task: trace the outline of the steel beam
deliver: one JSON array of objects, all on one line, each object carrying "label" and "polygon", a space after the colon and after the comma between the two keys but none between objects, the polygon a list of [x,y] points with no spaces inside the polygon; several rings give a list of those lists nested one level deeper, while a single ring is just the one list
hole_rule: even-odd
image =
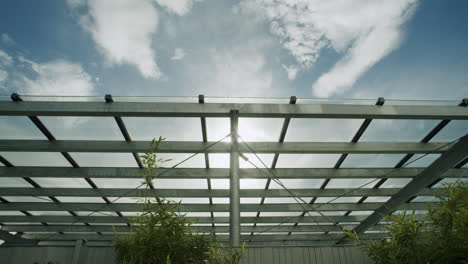
[{"label": "steel beam", "polygon": [[[244,241],[249,240],[253,242],[260,241],[284,241],[282,240],[291,241],[332,241],[337,239],[343,235],[341,234],[295,234],[294,236],[286,235],[242,235],[240,239]],[[75,240],[82,239],[90,241],[92,240],[99,241],[104,241],[116,239],[114,234],[107,235],[89,234],[84,233],[80,234],[62,234],[64,235],[56,234],[39,234],[29,233],[24,235],[24,237],[32,239],[43,240]],[[375,234],[366,234],[363,236],[363,240],[370,239],[381,239],[385,237],[385,235],[381,233],[377,233]],[[229,236],[225,235],[217,235],[216,237],[218,241],[229,241]]]},{"label": "steel beam", "polygon": [[239,193],[240,189],[239,166],[239,155],[238,132],[238,118],[239,112],[236,110],[232,110],[230,120],[231,143],[230,158],[230,183],[229,187],[230,201],[229,209],[230,215],[230,227],[229,231],[230,237],[230,243],[232,247],[240,247],[240,207],[240,195]]},{"label": "steel beam", "polygon": [[[230,197],[230,191],[221,189],[203,190],[205,189],[145,189],[105,188],[94,189],[82,188],[46,188],[36,189],[32,188],[4,187],[0,187],[0,196],[56,196],[79,197],[100,197],[104,196],[113,197],[132,197],[140,199],[142,194],[148,197],[171,197],[177,198],[182,197],[195,197],[199,198],[208,197]],[[293,191],[297,196],[304,197],[335,197],[343,195],[345,192],[347,197],[360,196],[391,196],[397,193],[401,189],[397,188],[393,188],[371,189],[368,188],[364,189],[294,189]],[[290,193],[283,189],[244,189],[239,191],[239,197],[290,197]],[[438,189],[424,188],[416,195],[421,196],[432,196],[447,189]]]},{"label": "steel beam", "polygon": [[[0,216],[0,222],[3,222],[7,224],[30,223],[34,223],[45,222],[58,224],[81,223],[86,222],[96,224],[123,224],[130,223],[130,219],[126,217],[110,216],[105,216],[97,214],[90,216],[56,216],[52,215],[32,216],[10,216],[6,215]],[[364,215],[355,215],[353,216],[315,216],[311,217],[307,216],[303,217],[257,217],[241,217],[240,219],[241,223],[250,223],[277,224],[286,221],[293,223],[293,222],[306,223],[317,223],[330,224],[330,222],[349,223],[356,223],[364,220],[368,217]],[[216,223],[225,224],[230,222],[229,217],[185,217],[188,222],[205,224],[210,223]],[[423,215],[416,215],[418,220],[422,219]]]},{"label": "steel beam", "polygon": [[[430,165],[426,168],[415,178],[376,210],[365,220],[352,230],[358,234],[364,233],[368,228],[377,223],[382,219],[382,216],[390,213],[402,206],[415,203],[406,203],[408,200],[435,180],[439,178],[443,173],[457,164],[468,156],[468,133]],[[343,242],[342,238],[338,243]]]},{"label": "steel beam", "polygon": [[[437,154],[446,151],[449,147],[446,142],[434,143],[404,142],[366,142],[358,143],[336,142],[285,142],[281,143],[275,142],[248,142],[247,144],[257,153],[273,154],[277,153],[284,154],[339,154],[343,153],[354,154],[390,154],[413,153],[432,153]],[[54,141],[34,140],[0,140],[0,151],[25,152],[80,152],[121,153],[144,152],[148,151],[151,145],[151,141],[131,141],[133,142],[119,141],[87,140],[58,140]],[[215,142],[196,142],[190,141],[184,142],[162,141],[159,147],[159,153],[194,153],[200,151]],[[204,153],[230,153],[232,144],[228,142],[221,142],[202,152]],[[253,152],[243,144],[239,144],[239,151],[243,153],[249,153]]]},{"label": "steel beam", "polygon": [[[112,211],[135,212],[143,211],[143,203],[116,203],[112,204],[96,203],[58,203],[36,202],[11,202],[9,203],[0,203],[0,211],[18,211],[22,210],[37,211],[100,211],[105,212]],[[255,212],[259,211],[266,212],[300,212],[305,209],[298,203],[284,204],[240,204],[240,211],[245,212]],[[360,204],[348,203],[317,203],[313,205],[321,211],[348,211],[346,210],[359,211],[374,210],[380,207],[384,203],[364,203]],[[231,206],[228,204],[180,204],[180,212],[229,212]],[[425,210],[430,203],[419,202],[404,204],[395,209],[408,210]]]},{"label": "steel beam", "polygon": [[454,106],[418,106],[398,105],[376,106],[371,105],[305,104],[294,105],[288,104],[242,104],[220,103],[201,104],[195,103],[172,103],[150,102],[117,102],[110,104],[98,102],[53,102],[36,101],[32,102],[0,102],[0,115],[19,116],[94,116],[162,117],[230,117],[231,108],[239,110],[239,117],[278,118],[340,118],[363,119],[433,119],[468,120],[468,108]]},{"label": "steel beam", "polygon": [[[314,179],[335,178],[340,179],[363,178],[381,178],[383,174],[387,178],[411,178],[417,176],[424,168],[342,168],[338,169],[324,168],[277,168],[273,170],[276,178],[283,179]],[[83,167],[79,168],[57,167],[0,167],[0,177],[42,177],[53,178],[57,177],[78,178],[88,177],[93,178],[132,178],[141,179],[141,169],[125,167]],[[163,176],[156,175],[156,178],[194,178],[198,179],[211,178],[229,178],[229,168],[183,168],[163,169],[157,171],[157,175],[165,172]],[[260,179],[267,178],[266,174],[268,170],[264,169],[265,174],[256,169],[246,169],[241,168],[239,171],[240,178],[255,178]],[[440,176],[446,178],[451,178],[468,177],[468,168],[460,168],[458,169],[450,169]]]},{"label": "steel beam", "polygon": [[[128,233],[132,231],[131,227],[124,225],[113,226],[109,225],[94,225],[90,226],[82,225],[51,225],[47,226],[39,225],[23,225],[16,224],[12,225],[5,225],[1,227],[1,230],[9,232],[63,232],[67,233],[88,232],[107,232]],[[331,232],[341,232],[341,229],[334,225],[303,225],[295,226],[291,225],[275,226],[263,226],[241,226],[241,232],[266,232],[270,233],[279,232],[324,232],[324,230]],[[229,226],[196,226],[192,225],[190,228],[192,232],[203,233],[225,233],[229,232]],[[376,225],[369,231],[378,231],[382,230],[382,225]],[[356,226],[356,224],[350,225],[342,225],[343,228],[350,229]]]}]

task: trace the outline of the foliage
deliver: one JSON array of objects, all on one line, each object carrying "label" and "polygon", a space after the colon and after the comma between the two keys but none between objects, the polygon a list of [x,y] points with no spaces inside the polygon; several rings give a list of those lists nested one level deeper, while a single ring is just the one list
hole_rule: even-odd
[{"label": "foliage", "polygon": [[440,193],[436,196],[441,202],[430,208],[426,219],[418,222],[415,217],[414,212],[410,215],[402,214],[385,216],[386,220],[393,223],[384,226],[388,239],[377,241],[362,241],[356,233],[348,232],[347,233],[351,240],[355,240],[357,245],[366,251],[371,261],[377,264],[387,264],[406,263],[410,264],[423,263],[439,264],[446,263],[468,263],[468,185],[462,182],[458,182],[447,186],[446,192]]},{"label": "foliage", "polygon": [[245,242],[240,249],[241,250],[234,249],[230,246],[227,250],[222,244],[220,244],[216,247],[211,247],[209,256],[210,254],[209,260],[205,263],[210,264],[236,264],[240,263],[240,261],[244,253],[245,247]]},{"label": "foliage", "polygon": [[125,264],[134,264],[138,263],[153,264],[196,264],[203,263],[216,264],[227,263],[238,264],[243,253],[243,248],[239,251],[231,248],[227,249],[218,246],[213,236],[192,233],[190,229],[190,224],[183,215],[180,215],[179,208],[180,204],[174,202],[163,198],[155,196],[149,197],[148,193],[148,189],[153,187],[153,180],[156,176],[156,171],[160,164],[170,160],[159,158],[156,154],[159,146],[164,139],[160,137],[158,140],[153,140],[151,149],[141,157],[144,168],[142,175],[144,180],[142,184],[146,190],[142,192],[143,206],[143,213],[136,217],[131,218],[130,229],[130,233],[123,235],[116,235],[114,242],[114,248],[120,261]]}]

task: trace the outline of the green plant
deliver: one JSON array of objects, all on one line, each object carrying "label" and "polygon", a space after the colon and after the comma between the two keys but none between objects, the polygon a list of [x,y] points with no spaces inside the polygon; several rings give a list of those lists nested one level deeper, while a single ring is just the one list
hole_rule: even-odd
[{"label": "green plant", "polygon": [[239,263],[243,253],[244,247],[239,251],[231,248],[227,249],[218,245],[213,236],[193,233],[187,220],[179,211],[180,204],[154,195],[150,196],[150,190],[153,186],[153,180],[156,176],[156,172],[160,164],[170,160],[157,157],[157,153],[159,146],[164,139],[160,137],[158,140],[153,140],[150,150],[140,157],[144,168],[142,175],[145,188],[142,192],[143,211],[139,216],[131,218],[130,233],[123,235],[116,235],[113,244],[119,260],[125,264],[143,263],[148,264],[199,264],[203,263],[218,264],[224,263],[235,264]]},{"label": "green plant", "polygon": [[356,233],[350,232],[346,232],[350,239],[356,241],[356,245],[360,247],[365,251],[372,262],[378,264],[387,264],[406,263],[410,264],[423,263],[429,263],[433,264],[440,263],[468,263],[468,187],[466,183],[461,182],[445,186],[447,191],[437,194],[441,202],[430,208],[426,219],[422,221],[417,221],[414,212],[408,216],[406,213],[394,215],[386,215],[384,219],[392,223],[384,226],[388,239],[377,241],[363,241]]}]

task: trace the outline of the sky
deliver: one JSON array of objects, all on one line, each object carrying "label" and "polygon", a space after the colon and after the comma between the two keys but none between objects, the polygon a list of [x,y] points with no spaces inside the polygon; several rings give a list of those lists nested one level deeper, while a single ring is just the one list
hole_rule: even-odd
[{"label": "sky", "polygon": [[236,1],[212,0],[143,0],[139,1],[117,0],[105,0],[19,1],[2,1],[0,11],[0,92],[5,93],[18,92],[22,94],[65,95],[134,95],[213,96],[314,97],[373,98],[377,97],[415,99],[459,99],[466,97],[468,36],[463,11],[467,5],[466,1],[406,0],[359,1],[273,0]]},{"label": "sky", "polygon": [[[456,105],[463,98],[468,97],[468,30],[466,18],[467,1],[411,0],[327,0],[114,0],[82,0],[50,1],[9,0],[0,2],[0,94],[7,95],[16,92],[23,95],[88,96],[111,94],[115,96],[188,96],[247,97],[299,97],[298,103],[306,102],[300,98],[372,98],[367,104],[374,104],[378,97],[389,99],[450,100],[447,105]],[[200,119],[123,118],[134,140],[149,140],[160,135],[172,140],[201,141]],[[84,139],[123,140],[113,118],[40,117],[58,139]],[[293,120],[285,141],[349,141],[363,120]],[[419,141],[438,121],[374,120],[360,141]],[[279,119],[240,119],[239,132],[246,141],[277,141],[282,123]],[[0,121],[1,139],[45,139],[26,117],[2,117]],[[17,166],[70,166],[58,153],[2,153],[1,154]],[[83,166],[137,166],[130,154],[70,153]],[[332,167],[340,155],[280,155],[278,167]],[[342,167],[393,167],[403,155],[349,155]],[[453,121],[432,141],[451,141],[465,134],[468,129],[467,121]],[[207,121],[209,141],[216,141],[229,133],[229,120],[211,118]],[[82,180],[36,178],[38,183],[46,187],[90,187]],[[206,182],[161,182],[159,186],[189,188],[196,186],[206,188]],[[94,179],[99,187],[128,187],[136,183],[122,180],[111,182]],[[228,167],[228,155],[209,154],[214,167]],[[17,179],[1,178],[2,186],[28,186]],[[289,187],[320,186],[322,181],[301,182],[286,183]],[[264,188],[264,181],[242,182],[241,188]],[[182,166],[203,167],[203,157],[197,157]],[[432,155],[411,166],[425,166],[438,156]],[[330,183],[331,187],[349,187],[355,185],[337,180]],[[226,188],[227,181],[213,181],[214,188]],[[170,157],[176,162],[189,155],[173,153]],[[274,155],[262,155],[269,165]],[[401,181],[386,186],[401,186]]]}]

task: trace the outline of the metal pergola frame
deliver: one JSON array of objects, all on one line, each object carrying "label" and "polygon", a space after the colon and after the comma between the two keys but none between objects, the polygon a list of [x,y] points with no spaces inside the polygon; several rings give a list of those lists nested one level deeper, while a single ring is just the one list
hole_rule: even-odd
[{"label": "metal pergola frame", "polygon": [[[0,211],[20,211],[24,215],[0,215],[0,238],[10,244],[47,243],[66,240],[109,241],[114,237],[112,223],[117,232],[129,232],[129,219],[120,212],[140,212],[143,206],[138,203],[113,203],[108,197],[137,197],[142,190],[132,189],[98,188],[92,178],[121,178],[138,179],[143,166],[137,153],[148,151],[151,141],[133,141],[121,117],[190,117],[201,118],[202,141],[163,141],[159,148],[159,153],[199,153],[204,156],[205,168],[170,168],[160,178],[175,179],[206,179],[208,189],[159,189],[153,186],[145,191],[164,197],[201,197],[210,199],[208,204],[181,204],[181,212],[210,212],[211,217],[188,217],[189,221],[202,225],[193,225],[194,232],[215,234],[220,241],[229,241],[232,246],[239,246],[243,241],[250,245],[340,245],[345,243],[342,227],[355,231],[366,239],[382,239],[382,214],[400,210],[423,210],[427,208],[427,202],[410,202],[415,196],[433,196],[436,192],[433,186],[443,178],[468,178],[468,169],[463,167],[468,161],[468,135],[450,143],[429,141],[452,120],[468,120],[468,99],[464,99],[457,106],[419,105],[386,105],[382,97],[373,105],[339,104],[298,104],[296,97],[292,96],[287,104],[270,104],[206,103],[203,95],[199,96],[198,103],[114,102],[112,96],[106,95],[103,102],[23,101],[19,95],[13,94],[10,101],[0,101],[0,116],[27,116],[48,140],[9,140],[0,138],[0,151],[15,152],[60,152],[73,167],[17,167],[1,155],[0,177],[16,177],[25,179],[33,188],[8,188],[0,186]],[[72,116],[113,117],[122,134],[124,141],[86,140],[57,140],[38,116]],[[364,119],[362,124],[350,142],[284,142],[291,118]],[[358,142],[373,119],[391,119],[442,120],[419,142]],[[284,119],[278,142],[244,142],[239,139],[237,129],[239,118],[279,118]],[[133,168],[95,167],[80,167],[69,152],[90,152],[131,153],[139,167]],[[267,197],[292,197],[288,190],[269,188],[273,179],[325,179],[319,189],[293,189],[296,196],[312,198],[306,207],[298,203],[264,203]],[[277,168],[278,157],[282,154],[341,154],[333,168]],[[340,168],[349,154],[407,154],[392,168]],[[206,119],[214,117],[230,118],[230,142],[208,142]],[[85,179],[91,188],[43,188],[31,178],[37,177],[57,178],[61,177]],[[239,169],[239,160],[245,153],[262,154],[275,154],[268,168]],[[376,179],[372,188],[326,188],[331,179]],[[442,154],[426,168],[404,168],[414,154]],[[210,168],[209,153],[225,153],[230,155],[230,168]],[[105,203],[80,203],[60,202],[55,196],[84,197],[100,197]],[[264,189],[240,189],[240,178],[267,179]],[[10,202],[2,196],[41,196],[50,198],[50,202]],[[361,197],[357,203],[316,203],[319,197]],[[387,179],[413,178],[404,188],[379,188]],[[289,217],[287,221],[290,225],[264,225],[284,222],[287,217],[261,216],[261,212],[303,212],[297,216]],[[211,179],[230,179],[230,190],[212,189]],[[69,216],[44,215],[35,217],[27,211],[67,211]],[[78,216],[79,211],[115,212],[116,216]],[[240,197],[261,197],[260,204],[240,204]],[[364,202],[370,196],[392,196],[387,202]],[[212,198],[229,197],[230,204],[214,204]],[[343,216],[326,216],[321,212],[346,211]],[[350,215],[354,211],[372,211],[371,215]],[[215,212],[230,212],[229,217],[214,216]],[[241,212],[256,212],[256,216],[250,217],[241,216]]]}]

